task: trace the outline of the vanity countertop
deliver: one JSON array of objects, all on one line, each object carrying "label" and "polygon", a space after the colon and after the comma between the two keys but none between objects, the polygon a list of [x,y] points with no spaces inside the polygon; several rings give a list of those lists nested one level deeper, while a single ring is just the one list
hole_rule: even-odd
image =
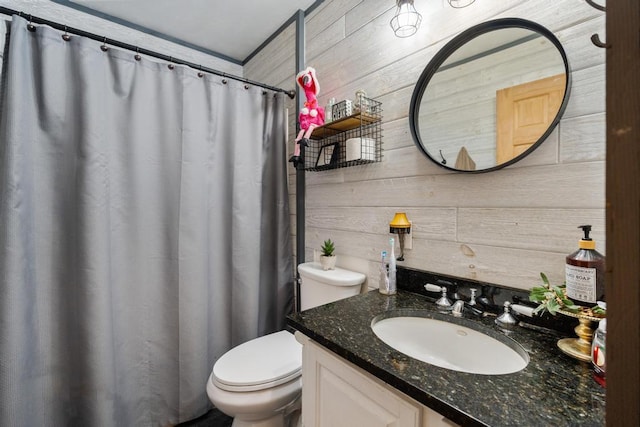
[{"label": "vanity countertop", "polygon": [[[562,336],[550,331],[536,331],[518,326],[507,335],[522,345],[529,355],[530,361],[526,368],[519,372],[503,375],[481,375],[453,371],[425,363],[400,354],[375,336],[370,326],[374,317],[391,310],[423,310],[436,311],[435,305],[420,295],[400,290],[395,296],[386,296],[374,291],[290,315],[287,320],[288,325],[345,359],[419,402],[461,425],[490,426],[605,426],[605,390],[592,377],[590,364],[578,361],[563,354],[557,347],[556,342]],[[481,317],[465,314],[466,318],[480,322],[486,327],[502,333],[494,323],[495,317]]]}]

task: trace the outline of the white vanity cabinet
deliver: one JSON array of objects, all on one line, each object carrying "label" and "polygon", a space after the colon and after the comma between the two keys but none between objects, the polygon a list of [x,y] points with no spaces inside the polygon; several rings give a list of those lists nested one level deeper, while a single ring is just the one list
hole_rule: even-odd
[{"label": "white vanity cabinet", "polygon": [[324,348],[297,331],[296,338],[303,345],[302,392],[302,421],[304,427],[451,427],[457,425],[436,412],[391,387],[360,368]]}]

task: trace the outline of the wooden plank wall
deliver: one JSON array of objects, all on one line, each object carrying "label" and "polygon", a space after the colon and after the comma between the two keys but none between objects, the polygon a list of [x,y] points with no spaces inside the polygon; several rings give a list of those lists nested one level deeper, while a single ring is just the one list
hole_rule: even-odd
[{"label": "wooden plank wall", "polygon": [[[306,18],[306,63],[316,68],[321,86],[320,103],[325,105],[329,98],[352,98],[359,88],[383,103],[383,159],[380,163],[306,174],[306,260],[310,260],[325,238],[335,240],[338,255],[362,259],[369,287],[377,287],[379,251],[388,247],[388,223],[396,211],[405,211],[413,224],[413,249],[406,252],[402,265],[525,289],[539,284],[539,272],[545,272],[555,284],[564,281],[564,256],[577,249],[581,224],[590,223],[600,252],[605,249],[605,50],[594,47],[588,38],[596,32],[604,37],[605,15],[583,2],[572,0],[481,0],[464,9],[451,9],[444,0],[415,3],[424,18],[418,34],[405,39],[395,37],[389,26],[395,1],[326,0]],[[569,57],[573,80],[570,102],[559,126],[536,152],[514,166],[493,173],[468,175],[449,172],[426,159],[414,145],[408,128],[409,103],[415,83],[426,64],[447,41],[465,29],[484,21],[504,17],[519,17],[537,22],[548,28],[560,39]],[[245,77],[285,87],[294,86],[295,25],[290,26],[244,68]],[[289,171],[293,231],[295,227],[295,174],[292,166]],[[290,148],[292,152],[296,111],[290,111]]]}]

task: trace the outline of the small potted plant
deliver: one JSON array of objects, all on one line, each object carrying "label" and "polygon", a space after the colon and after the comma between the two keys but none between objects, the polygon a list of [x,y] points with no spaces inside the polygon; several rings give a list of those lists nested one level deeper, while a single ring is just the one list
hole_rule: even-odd
[{"label": "small potted plant", "polygon": [[321,248],[322,253],[320,259],[321,265],[324,270],[333,270],[335,267],[337,257],[334,253],[335,249],[335,246],[331,239],[326,239]]}]

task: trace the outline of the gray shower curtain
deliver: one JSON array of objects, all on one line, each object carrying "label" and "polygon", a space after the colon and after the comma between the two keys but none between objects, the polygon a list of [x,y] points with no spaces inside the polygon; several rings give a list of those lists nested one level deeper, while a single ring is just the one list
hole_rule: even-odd
[{"label": "gray shower curtain", "polygon": [[32,33],[23,18],[12,17],[2,79],[0,115],[0,424],[10,426],[155,426],[179,422],[200,415],[210,407],[204,389],[214,361],[233,345],[283,327],[285,314],[292,308],[292,274],[287,187],[283,96],[211,75],[200,78],[195,70],[142,58],[136,62],[133,53],[112,48],[103,53],[98,42],[76,36],[64,42],[59,31],[41,25]]}]

